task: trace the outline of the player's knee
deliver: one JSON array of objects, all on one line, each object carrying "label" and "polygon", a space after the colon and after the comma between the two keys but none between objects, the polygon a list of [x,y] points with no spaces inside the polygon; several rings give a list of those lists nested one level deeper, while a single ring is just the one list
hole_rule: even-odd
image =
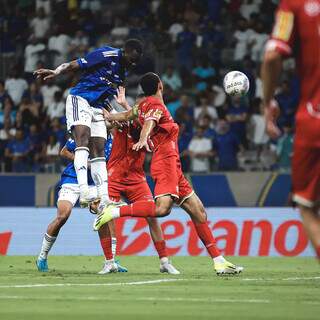
[{"label": "player's knee", "polygon": [[170,214],[171,210],[171,207],[166,205],[161,205],[156,207],[156,216],[160,217],[164,217]]},{"label": "player's knee", "polygon": [[193,215],[195,219],[196,219],[198,223],[205,223],[207,220],[207,215],[204,207],[202,204],[200,205],[196,208],[195,214]]},{"label": "player's knee", "polygon": [[67,221],[69,217],[69,214],[67,213],[61,213],[63,214],[59,214],[56,219],[57,223],[60,227],[64,225]]}]

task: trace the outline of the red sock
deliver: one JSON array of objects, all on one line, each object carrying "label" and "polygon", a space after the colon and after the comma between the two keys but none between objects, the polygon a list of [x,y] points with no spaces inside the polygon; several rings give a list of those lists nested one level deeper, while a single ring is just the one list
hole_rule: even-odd
[{"label": "red sock", "polygon": [[168,256],[167,254],[167,250],[165,241],[163,240],[159,241],[155,241],[154,244],[156,250],[160,259]]},{"label": "red sock", "polygon": [[216,247],[216,242],[214,238],[212,233],[207,224],[207,222],[203,223],[194,223],[197,233],[202,242],[205,246],[209,254],[212,258],[214,258],[221,255],[221,254],[220,250]]},{"label": "red sock", "polygon": [[320,263],[320,246],[319,246],[314,250],[316,250],[316,254],[317,258],[319,261]]},{"label": "red sock", "polygon": [[154,202],[152,201],[139,201],[132,203],[132,204],[120,207],[120,217],[126,216],[139,217],[155,217],[156,213],[156,207]]},{"label": "red sock", "polygon": [[112,241],[111,237],[100,238],[100,243],[103,250],[104,254],[106,260],[111,260],[113,259],[112,248]]}]

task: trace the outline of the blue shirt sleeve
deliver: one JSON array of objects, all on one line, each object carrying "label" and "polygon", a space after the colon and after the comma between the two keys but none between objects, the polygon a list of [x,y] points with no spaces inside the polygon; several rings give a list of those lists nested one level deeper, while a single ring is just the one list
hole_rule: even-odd
[{"label": "blue shirt sleeve", "polygon": [[68,140],[65,145],[66,149],[70,152],[74,152],[76,147],[75,141],[72,139],[68,139]]},{"label": "blue shirt sleeve", "polygon": [[89,53],[85,56],[85,57],[77,59],[77,61],[80,67],[80,69],[86,69],[91,67],[97,65],[104,63],[109,63],[113,58],[118,56],[119,54],[119,49],[109,48],[105,47],[107,48],[100,48]]}]

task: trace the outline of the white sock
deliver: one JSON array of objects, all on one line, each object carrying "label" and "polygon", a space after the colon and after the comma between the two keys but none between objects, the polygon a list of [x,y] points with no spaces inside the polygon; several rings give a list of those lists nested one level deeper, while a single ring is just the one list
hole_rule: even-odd
[{"label": "white sock", "polygon": [[53,245],[56,240],[56,237],[53,237],[49,235],[46,233],[44,236],[41,249],[39,256],[39,258],[43,259],[47,259],[48,254]]},{"label": "white sock", "polygon": [[80,189],[80,194],[88,193],[88,185],[87,170],[87,166],[89,154],[89,149],[85,147],[78,147],[75,149],[74,164],[75,169],[77,176],[77,178]]},{"label": "white sock", "polygon": [[227,260],[221,255],[220,256],[214,257],[213,260],[214,263],[223,263]]},{"label": "white sock", "polygon": [[111,210],[111,215],[113,219],[121,217],[120,216],[120,208],[118,207],[114,208]]},{"label": "white sock", "polygon": [[100,198],[102,203],[109,202],[110,200],[108,194],[108,177],[106,165],[106,161],[104,157],[98,157],[100,158],[95,158],[91,160],[91,172],[92,178],[97,188],[98,197]]},{"label": "white sock", "polygon": [[117,242],[117,238],[113,237],[111,239],[111,247],[113,258],[114,259],[116,255]]},{"label": "white sock", "polygon": [[168,257],[163,257],[160,259],[160,263],[163,264],[165,264],[169,262],[169,261]]}]

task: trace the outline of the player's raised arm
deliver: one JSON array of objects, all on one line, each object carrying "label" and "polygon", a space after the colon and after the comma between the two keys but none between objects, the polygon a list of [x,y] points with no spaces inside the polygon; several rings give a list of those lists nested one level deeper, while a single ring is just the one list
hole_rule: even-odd
[{"label": "player's raised arm", "polygon": [[59,66],[55,69],[54,70],[41,68],[42,69],[35,70],[33,74],[37,76],[37,79],[41,78],[45,81],[51,79],[52,79],[61,74],[77,71],[80,67],[77,61],[78,60],[72,60],[74,61],[64,63]]},{"label": "player's raised arm", "polygon": [[74,161],[74,153],[72,153],[72,152],[68,150],[67,146],[66,145],[61,149],[60,154],[61,157],[70,161]]},{"label": "player's raised arm", "polygon": [[144,124],[141,131],[139,141],[135,144],[133,145],[132,149],[136,151],[138,151],[143,148],[144,148],[149,152],[151,152],[148,142],[148,138],[149,138],[152,131],[156,125],[156,122],[153,120],[146,120]]}]

